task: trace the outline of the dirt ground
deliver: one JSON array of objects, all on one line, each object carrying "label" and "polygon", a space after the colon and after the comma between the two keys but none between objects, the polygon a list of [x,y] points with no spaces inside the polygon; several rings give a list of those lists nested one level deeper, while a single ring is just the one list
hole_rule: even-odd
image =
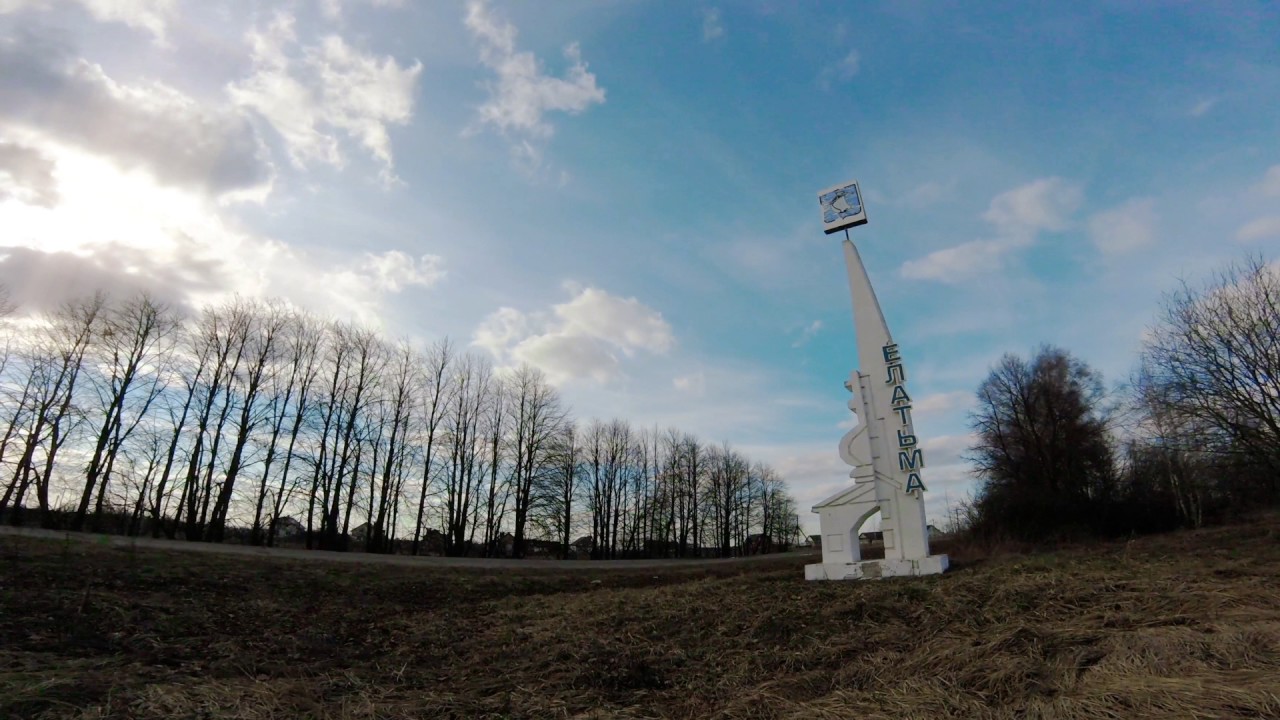
[{"label": "dirt ground", "polygon": [[942,577],[871,582],[805,583],[800,558],[669,567],[491,569],[311,562],[293,559],[208,554],[31,537],[0,536],[0,718],[759,718],[1044,717],[1085,718],[1280,717],[1280,518],[1250,524],[1042,554],[968,561]]}]

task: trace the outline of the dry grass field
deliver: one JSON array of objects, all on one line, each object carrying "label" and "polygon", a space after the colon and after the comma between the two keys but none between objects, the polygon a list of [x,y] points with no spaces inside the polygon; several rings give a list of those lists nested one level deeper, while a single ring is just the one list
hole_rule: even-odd
[{"label": "dry grass field", "polygon": [[1270,518],[1250,524],[1035,555],[972,560],[941,577],[861,583],[805,583],[799,557],[663,570],[483,570],[365,565],[184,554],[15,537],[0,537],[0,717],[7,718],[885,718],[921,717],[1166,718],[1280,717],[1280,520]]}]

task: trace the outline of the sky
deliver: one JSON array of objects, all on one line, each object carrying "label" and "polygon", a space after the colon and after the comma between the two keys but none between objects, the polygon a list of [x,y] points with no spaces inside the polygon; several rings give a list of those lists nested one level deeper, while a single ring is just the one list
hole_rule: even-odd
[{"label": "sky", "polygon": [[839,236],[823,236],[816,192],[852,178],[861,181],[870,222],[853,233],[905,361],[926,459],[927,508],[933,522],[975,487],[964,458],[974,391],[1000,355],[1052,343],[1071,350],[1119,388],[1133,372],[1143,333],[1155,321],[1162,294],[1251,253],[1276,260],[1280,249],[1280,6],[1273,3],[794,2],[377,0],[0,0],[0,277],[24,312],[34,314],[98,287],[120,295],[143,289],[191,310],[235,295],[279,297],[323,315],[367,323],[392,336],[427,342],[446,336],[504,367],[528,363],[544,370],[581,418],[625,417],[642,427],[678,427],[770,462],[789,480],[812,533],[818,522],[806,509],[849,482],[836,445],[853,420],[842,383],[857,363]]}]

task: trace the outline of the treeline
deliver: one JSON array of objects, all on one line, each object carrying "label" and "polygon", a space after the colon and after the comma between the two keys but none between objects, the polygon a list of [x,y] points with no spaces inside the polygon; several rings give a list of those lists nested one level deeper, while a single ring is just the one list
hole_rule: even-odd
[{"label": "treeline", "polygon": [[1108,393],[1098,372],[1060,347],[1042,347],[1031,360],[1006,354],[980,386],[970,425],[976,439],[969,455],[981,484],[971,502],[953,512],[952,524],[983,540],[1013,539],[1036,542],[1077,536],[1113,536],[1199,526],[1277,503],[1280,472],[1280,274],[1259,257],[1226,267],[1199,288],[1185,283],[1164,298],[1156,323],[1144,336],[1138,370],[1126,388]]},{"label": "treeline", "polygon": [[624,420],[578,422],[541,372],[528,366],[498,372],[481,356],[461,351],[445,339],[425,349],[353,324],[323,320],[275,301],[235,300],[186,318],[144,294],[116,302],[99,293],[65,305],[46,317],[13,322],[0,364],[0,516],[10,522],[212,542],[232,539],[270,547],[287,537],[324,550],[526,556],[534,545],[567,557],[573,549],[596,558],[728,555],[785,548],[799,532],[795,503],[777,472],[726,445],[711,445],[677,429],[637,429]]}]

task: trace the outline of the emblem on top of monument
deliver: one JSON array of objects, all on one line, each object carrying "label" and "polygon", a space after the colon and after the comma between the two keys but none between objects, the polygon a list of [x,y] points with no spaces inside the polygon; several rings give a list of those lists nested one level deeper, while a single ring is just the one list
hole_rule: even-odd
[{"label": "emblem on top of monument", "polygon": [[[847,406],[857,417],[856,425],[840,439],[838,453],[850,467],[853,484],[812,507],[819,514],[822,536],[822,563],[806,565],[806,579],[852,579],[941,573],[950,564],[946,555],[930,555],[924,501],[924,454],[912,423],[912,399],[906,388],[907,374],[900,347],[892,338],[859,253],[848,235],[848,229],[868,222],[856,180],[818,193],[826,233],[845,230],[844,252],[854,312],[858,365],[844,385],[852,394]],[[860,537],[861,526],[879,512],[885,554],[882,560],[861,560]]]},{"label": "emblem on top of monument", "polygon": [[866,215],[857,181],[832,187],[819,193],[819,199],[822,209],[824,231],[828,234],[867,223]]}]

